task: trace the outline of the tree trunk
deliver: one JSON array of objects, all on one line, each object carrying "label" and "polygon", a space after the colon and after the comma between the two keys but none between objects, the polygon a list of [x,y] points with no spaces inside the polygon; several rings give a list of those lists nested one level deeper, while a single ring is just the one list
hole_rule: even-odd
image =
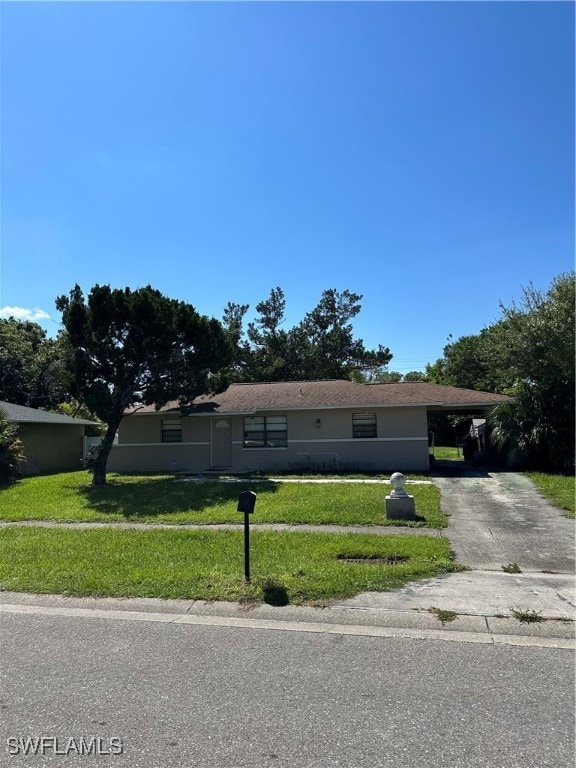
[{"label": "tree trunk", "polygon": [[104,438],[98,447],[97,454],[94,459],[92,470],[93,474],[92,483],[93,486],[101,486],[106,484],[107,463],[110,452],[112,448],[114,438],[117,430],[117,426],[109,425],[106,434]]},{"label": "tree trunk", "polygon": [[97,486],[106,485],[106,468],[108,453],[105,455],[101,452],[98,457],[94,465],[93,472],[92,485]]}]

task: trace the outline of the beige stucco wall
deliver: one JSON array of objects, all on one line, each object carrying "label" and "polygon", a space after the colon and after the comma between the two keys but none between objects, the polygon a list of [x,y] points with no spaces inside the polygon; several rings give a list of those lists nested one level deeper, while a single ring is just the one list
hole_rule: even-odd
[{"label": "beige stucco wall", "polygon": [[118,431],[118,444],[113,447],[107,465],[108,470],[122,472],[141,472],[203,471],[210,468],[210,419],[201,417],[186,417],[182,419],[182,443],[162,443],[162,413],[125,416]]},{"label": "beige stucco wall", "polygon": [[[427,415],[425,407],[361,409],[324,409],[296,412],[284,411],[288,419],[288,447],[280,449],[247,449],[243,447],[244,416],[225,417],[231,421],[232,457],[231,470],[286,470],[309,467],[329,470],[337,467],[342,468],[379,471],[396,470],[427,470],[429,466],[427,432]],[[120,425],[119,444],[112,449],[108,468],[114,471],[182,471],[201,472],[214,466],[211,436],[215,421],[223,417],[194,416],[183,418],[182,443],[161,443],[161,414],[127,416]],[[352,414],[361,412],[377,413],[377,438],[357,439],[352,437]],[[279,415],[280,411],[263,411],[260,415]],[[320,429],[315,425],[318,418],[321,422]]]},{"label": "beige stucco wall", "polygon": [[195,472],[205,471],[210,468],[210,447],[208,443],[204,445],[190,445],[179,443],[147,445],[141,444],[124,445],[120,444],[113,447],[107,465],[108,471],[125,472],[178,472],[182,471]]},{"label": "beige stucco wall", "polygon": [[[288,412],[288,449],[246,449],[242,447],[243,433],[243,417],[235,417],[233,421],[233,467],[240,469],[279,469],[315,468],[324,469],[343,468],[363,470],[425,470],[429,468],[426,407],[407,408],[355,409],[324,409],[312,411]],[[376,413],[377,422],[377,437],[364,439],[353,438],[352,425],[352,414],[362,412]],[[316,426],[316,420],[320,419],[320,428]],[[265,410],[260,415],[269,415]]]},{"label": "beige stucco wall", "polygon": [[[118,431],[118,445],[138,443],[157,443],[162,446],[162,424],[163,414],[136,414],[124,417]],[[210,419],[206,417],[183,417],[182,422],[182,443],[203,441],[208,442],[210,438]]]},{"label": "beige stucco wall", "polygon": [[72,424],[58,424],[24,423],[20,425],[19,437],[25,448],[26,461],[21,470],[24,475],[80,470],[82,465],[84,426]]}]

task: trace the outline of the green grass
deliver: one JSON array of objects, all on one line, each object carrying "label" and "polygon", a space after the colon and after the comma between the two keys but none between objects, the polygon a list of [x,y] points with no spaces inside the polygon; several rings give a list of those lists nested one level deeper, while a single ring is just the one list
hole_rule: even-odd
[{"label": "green grass", "polygon": [[455,447],[445,446],[435,446],[433,452],[434,458],[437,460],[463,460],[462,450]]},{"label": "green grass", "polygon": [[[384,501],[391,488],[387,482],[376,484],[319,484],[275,483],[264,480],[250,483],[176,482],[169,475],[141,476],[110,474],[107,485],[100,487],[90,486],[90,477],[85,471],[26,478],[11,486],[0,490],[0,521],[48,520],[57,522],[130,521],[181,524],[240,523],[244,517],[236,511],[239,492],[247,488],[257,493],[256,509],[251,523],[326,524],[353,525],[377,524],[386,525]],[[444,527],[447,519],[440,509],[440,493],[434,485],[408,485],[408,491],[415,496],[416,513],[425,518],[425,526]]]},{"label": "green grass", "polygon": [[[88,596],[133,596],[186,599],[260,601],[268,594],[283,595],[283,603],[319,603],[335,598],[345,598],[363,591],[382,591],[396,587],[416,578],[423,578],[458,569],[453,562],[449,543],[441,537],[379,536],[363,534],[336,534],[253,531],[251,537],[251,585],[244,582],[242,533],[233,531],[179,530],[121,530],[117,529],[83,530],[14,526],[0,531],[2,554],[0,566],[0,586],[4,590]],[[344,562],[341,558],[389,558],[397,563],[388,565],[381,561]]]},{"label": "green grass", "polygon": [[512,616],[518,620],[522,623],[536,623],[541,622],[545,620],[538,611],[532,610],[511,609]]},{"label": "green grass", "polygon": [[442,624],[442,626],[455,620],[459,615],[455,612],[450,610],[435,608],[437,607],[432,607],[428,609],[429,613],[436,615],[439,620]]},{"label": "green grass", "polygon": [[527,475],[536,485],[542,494],[557,507],[567,511],[567,517],[576,518],[575,487],[575,476],[555,475],[537,472],[528,472]]}]

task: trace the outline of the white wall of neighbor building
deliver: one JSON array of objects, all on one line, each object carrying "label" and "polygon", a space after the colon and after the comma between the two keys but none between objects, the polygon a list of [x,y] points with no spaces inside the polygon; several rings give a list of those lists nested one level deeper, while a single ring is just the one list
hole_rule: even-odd
[{"label": "white wall of neighbor building", "polygon": [[[120,426],[118,444],[112,448],[108,466],[111,471],[178,471],[201,472],[217,467],[225,468],[218,460],[227,453],[222,451],[222,431],[215,440],[215,424],[223,419],[230,421],[230,470],[282,470],[305,469],[319,470],[348,469],[380,471],[395,470],[425,470],[429,469],[427,415],[425,406],[410,407],[323,409],[304,411],[261,411],[257,415],[287,415],[287,448],[244,448],[244,416],[190,416],[182,418],[182,443],[162,443],[162,413],[125,416]],[[377,422],[377,436],[373,438],[353,438],[352,417],[354,413],[375,413]]]}]

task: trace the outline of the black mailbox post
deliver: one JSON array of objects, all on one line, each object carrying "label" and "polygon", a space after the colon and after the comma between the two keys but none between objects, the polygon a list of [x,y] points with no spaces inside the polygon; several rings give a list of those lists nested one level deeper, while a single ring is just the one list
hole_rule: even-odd
[{"label": "black mailbox post", "polygon": [[245,570],[245,578],[247,582],[250,582],[249,547],[249,515],[253,513],[254,511],[256,500],[256,493],[249,491],[244,491],[239,495],[237,511],[244,513],[244,548]]}]

